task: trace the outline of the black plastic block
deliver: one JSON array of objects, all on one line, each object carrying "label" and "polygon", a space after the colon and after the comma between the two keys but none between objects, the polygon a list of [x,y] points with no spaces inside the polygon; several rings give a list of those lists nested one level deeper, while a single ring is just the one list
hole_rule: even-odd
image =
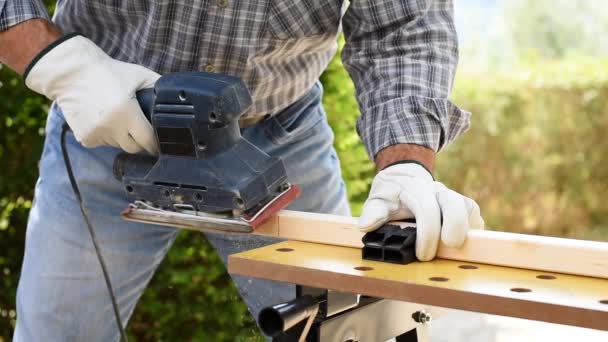
[{"label": "black plastic block", "polygon": [[374,231],[366,233],[362,239],[364,246],[362,250],[362,258],[367,260],[380,261],[401,264],[406,264],[417,261],[415,254],[416,228],[412,227],[401,228],[400,226],[387,224]]}]

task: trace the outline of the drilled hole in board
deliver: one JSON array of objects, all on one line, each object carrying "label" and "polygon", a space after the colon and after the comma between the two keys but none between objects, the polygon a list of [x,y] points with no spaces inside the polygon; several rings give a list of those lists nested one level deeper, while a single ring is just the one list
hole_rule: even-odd
[{"label": "drilled hole in board", "polygon": [[604,299],[606,300],[600,300],[599,303],[608,305],[608,299]]},{"label": "drilled hole in board", "polygon": [[523,293],[532,292],[532,290],[527,288],[511,288],[510,291],[514,292]]},{"label": "drilled hole in board", "polygon": [[556,277],[552,275],[540,275],[536,276],[537,279],[548,280],[552,280],[556,279]]},{"label": "drilled hole in board", "polygon": [[429,278],[429,280],[437,282],[445,282],[449,281],[449,278],[443,277],[433,277]]},{"label": "drilled hole in board", "polygon": [[359,266],[354,268],[355,270],[364,271],[370,271],[374,269],[372,267],[364,266]]},{"label": "drilled hole in board", "polygon": [[283,252],[290,252],[295,251],[291,248],[279,248],[277,249],[276,250],[276,251]]},{"label": "drilled hole in board", "polygon": [[460,269],[464,269],[469,270],[478,269],[478,267],[473,265],[462,265],[458,266]]}]

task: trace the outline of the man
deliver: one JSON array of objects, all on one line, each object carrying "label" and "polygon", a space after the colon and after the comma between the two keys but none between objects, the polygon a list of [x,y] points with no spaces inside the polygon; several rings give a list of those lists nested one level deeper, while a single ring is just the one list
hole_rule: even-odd
[{"label": "man", "polygon": [[[336,50],[336,39],[343,24],[346,40],[342,59],[356,85],[361,114],[357,129],[378,169],[358,227],[367,232],[389,220],[414,216],[418,223],[417,257],[424,261],[434,258],[439,240],[450,246],[462,245],[467,229],[484,227],[477,203],[432,180],[435,152],[462,133],[468,126],[470,116],[447,100],[457,62],[457,41],[453,21],[453,9],[451,0],[353,0],[346,9],[340,1],[318,0],[286,1],[111,1],[59,0],[52,24],[40,0],[0,0],[0,61],[20,73],[29,88],[55,101],[49,114],[34,203],[28,224],[26,248],[17,297],[17,324],[14,341],[106,341],[118,338],[107,293],[92,245],[68,181],[59,146],[61,126],[66,120],[74,132],[68,136],[67,147],[106,260],[123,318],[128,318],[151,276],[176,237],[175,229],[123,222],[117,215],[129,200],[112,176],[112,159],[121,149],[133,153],[157,153],[153,131],[134,99],[135,90],[152,86],[161,73],[198,70],[236,75],[245,81],[255,101],[242,123],[242,135],[269,154],[283,158],[290,180],[303,188],[302,196],[289,209],[349,215],[349,209],[331,134],[321,103],[322,90],[317,80]],[[264,306],[293,298],[293,286],[235,277],[239,290],[254,317]],[[228,254],[275,242],[267,237],[206,235],[225,262]]]}]

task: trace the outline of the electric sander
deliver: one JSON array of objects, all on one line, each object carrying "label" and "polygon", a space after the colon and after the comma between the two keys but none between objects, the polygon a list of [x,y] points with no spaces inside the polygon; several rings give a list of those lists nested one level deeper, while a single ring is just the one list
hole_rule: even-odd
[{"label": "electric sander", "polygon": [[217,231],[237,233],[249,233],[296,199],[299,194],[298,186],[289,184],[282,159],[270,156],[242,137],[240,132],[239,119],[251,106],[252,100],[247,88],[240,78],[221,74],[196,72],[170,74],[160,77],[153,88],[138,91],[137,98],[144,113],[153,126],[159,148],[159,156],[121,153],[115,158],[113,171],[116,178],[122,182],[125,191],[134,201],[120,214],[127,220],[204,231]]}]

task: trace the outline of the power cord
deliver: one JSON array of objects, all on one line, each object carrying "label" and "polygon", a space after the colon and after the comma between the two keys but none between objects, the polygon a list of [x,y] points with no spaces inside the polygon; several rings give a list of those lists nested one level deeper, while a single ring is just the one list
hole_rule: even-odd
[{"label": "power cord", "polygon": [[115,294],[107,268],[97,240],[97,238],[84,203],[76,180],[73,171],[66,144],[66,133],[71,130],[66,121],[62,126],[61,139],[61,148],[65,165],[72,189],[77,200],[82,214],[90,235],[104,278],[111,301],[117,326],[121,337],[121,341],[128,342],[126,331],[123,326]]}]

